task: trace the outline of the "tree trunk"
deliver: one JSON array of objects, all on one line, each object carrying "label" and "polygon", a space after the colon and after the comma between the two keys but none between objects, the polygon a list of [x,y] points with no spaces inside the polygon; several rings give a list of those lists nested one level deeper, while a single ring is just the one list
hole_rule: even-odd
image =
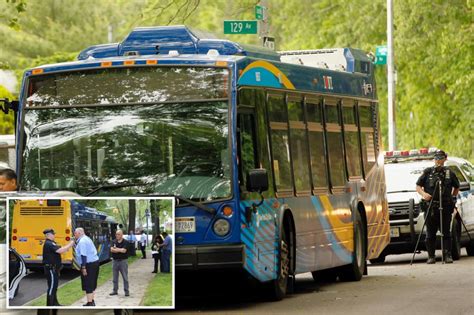
[{"label": "tree trunk", "polygon": [[151,213],[152,222],[153,226],[153,240],[161,233],[160,228],[160,221],[159,217],[160,211],[160,204],[154,199],[150,201]]}]

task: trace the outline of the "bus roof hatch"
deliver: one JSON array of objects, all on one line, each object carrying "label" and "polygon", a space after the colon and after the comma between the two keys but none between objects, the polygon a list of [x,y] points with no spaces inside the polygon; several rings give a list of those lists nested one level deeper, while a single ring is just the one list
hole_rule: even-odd
[{"label": "bus roof hatch", "polygon": [[197,31],[191,31],[187,26],[159,26],[157,27],[139,27],[134,29],[121,43],[117,43],[92,46],[82,51],[78,56],[78,60],[84,60],[90,58],[103,58],[120,56],[159,55],[168,55],[170,51],[177,51],[179,55],[188,54],[208,54],[210,49],[218,51],[219,55],[241,55],[280,61],[279,55],[273,51],[260,47],[241,45],[237,43],[221,39],[216,39],[213,35]]}]

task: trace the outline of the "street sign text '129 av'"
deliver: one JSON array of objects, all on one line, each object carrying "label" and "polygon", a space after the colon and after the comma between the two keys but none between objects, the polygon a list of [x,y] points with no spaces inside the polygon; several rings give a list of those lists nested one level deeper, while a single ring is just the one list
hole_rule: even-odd
[{"label": "street sign text '129 av'", "polygon": [[234,21],[224,21],[224,34],[257,34],[257,21],[251,21],[238,20]]}]

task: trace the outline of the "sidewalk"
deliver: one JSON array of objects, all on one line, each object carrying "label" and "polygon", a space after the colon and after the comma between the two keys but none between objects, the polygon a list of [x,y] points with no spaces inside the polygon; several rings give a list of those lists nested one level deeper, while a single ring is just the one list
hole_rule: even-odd
[{"label": "sidewalk", "polygon": [[[153,261],[151,252],[147,251],[147,259],[138,259],[128,266],[128,275],[130,296],[126,297],[124,296],[123,283],[123,279],[119,273],[119,286],[118,295],[112,296],[108,295],[112,292],[113,288],[112,278],[102,285],[97,287],[95,297],[95,304],[102,307],[107,306],[113,307],[126,306],[139,306],[142,300],[149,283],[153,279],[155,275],[150,272],[153,270]],[[86,299],[85,295],[78,301],[71,305],[73,306],[81,306],[86,303]]]}]

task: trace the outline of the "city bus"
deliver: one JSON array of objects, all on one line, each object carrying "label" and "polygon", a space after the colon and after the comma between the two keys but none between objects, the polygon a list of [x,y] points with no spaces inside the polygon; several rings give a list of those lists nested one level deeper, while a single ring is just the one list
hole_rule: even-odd
[{"label": "city bus", "polygon": [[312,272],[315,278],[327,277],[358,281],[366,271],[366,260],[378,257],[390,240],[377,100],[372,62],[363,51],[349,48],[282,52],[206,37],[184,26],[137,27],[121,43],[92,46],[81,52],[77,61],[37,67],[25,72],[19,104],[9,104],[17,110],[17,171],[21,190],[67,190],[83,195],[122,195],[174,196],[179,202],[176,207],[176,268],[178,272],[208,270],[241,270],[264,285],[275,299],[283,298],[299,273]]},{"label": "city bus", "polygon": [[[11,224],[11,238],[10,247],[14,248],[19,255],[23,258],[28,268],[38,268],[42,267],[42,260],[43,246],[45,238],[43,231],[48,228],[53,228],[55,232],[55,241],[59,246],[63,246],[70,242],[71,238],[76,227],[80,227],[84,228],[86,235],[90,237],[96,246],[100,262],[106,261],[110,259],[110,245],[117,229],[117,224],[114,219],[104,213],[92,208],[86,206],[74,200],[39,199],[27,200],[19,199],[14,201],[13,212]],[[60,255],[64,267],[77,269],[78,265],[74,254],[74,249]]]}]

